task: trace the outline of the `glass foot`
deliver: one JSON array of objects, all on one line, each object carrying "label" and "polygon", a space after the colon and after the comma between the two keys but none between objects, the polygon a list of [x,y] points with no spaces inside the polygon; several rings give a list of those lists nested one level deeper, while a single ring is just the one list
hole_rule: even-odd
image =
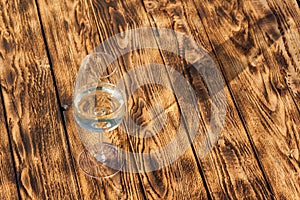
[{"label": "glass foot", "polygon": [[121,154],[117,149],[117,148],[109,144],[102,144],[101,152],[99,152],[94,155],[93,155],[86,150],[83,150],[80,154],[78,160],[79,165],[85,174],[94,178],[108,178],[113,176],[120,172],[123,166],[124,166],[125,160]]}]

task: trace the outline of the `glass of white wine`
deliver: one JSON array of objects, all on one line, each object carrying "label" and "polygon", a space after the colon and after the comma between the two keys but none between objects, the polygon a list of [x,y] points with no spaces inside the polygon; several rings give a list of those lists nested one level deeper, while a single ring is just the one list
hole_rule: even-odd
[{"label": "glass of white wine", "polygon": [[79,156],[78,161],[80,168],[88,175],[97,178],[110,177],[120,171],[123,166],[125,161],[121,152],[113,142],[118,140],[118,134],[111,134],[122,122],[125,112],[124,100],[121,93],[114,83],[116,80],[116,73],[118,66],[112,57],[106,53],[95,52],[83,58],[76,80],[73,102],[73,111],[79,135],[83,143],[85,148]]}]

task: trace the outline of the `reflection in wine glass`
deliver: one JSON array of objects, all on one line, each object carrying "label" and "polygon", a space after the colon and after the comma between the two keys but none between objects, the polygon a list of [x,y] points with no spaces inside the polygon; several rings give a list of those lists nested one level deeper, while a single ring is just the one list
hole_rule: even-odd
[{"label": "reflection in wine glass", "polygon": [[75,121],[77,122],[77,129],[81,139],[86,149],[79,155],[79,166],[87,175],[94,177],[109,177],[119,172],[124,164],[124,160],[121,153],[113,142],[114,138],[110,137],[109,133],[118,127],[122,121],[125,113],[124,101],[121,93],[114,84],[114,75],[116,74],[117,66],[112,57],[107,54],[95,52],[89,55],[82,61],[76,81],[73,103]]}]

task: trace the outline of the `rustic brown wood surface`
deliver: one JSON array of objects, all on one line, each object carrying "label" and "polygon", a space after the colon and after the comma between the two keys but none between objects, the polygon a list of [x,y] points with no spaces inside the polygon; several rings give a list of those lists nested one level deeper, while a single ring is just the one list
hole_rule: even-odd
[{"label": "rustic brown wood surface", "polygon": [[[64,117],[69,139],[71,152],[73,156],[73,162],[75,163],[82,149],[81,142],[77,133],[72,115],[73,113],[71,108],[73,92],[73,88],[78,69],[82,59],[99,43],[99,37],[96,26],[92,26],[91,13],[88,9],[86,1],[77,2],[56,0],[52,1],[39,0],[38,4],[47,44],[49,48],[49,52],[57,85],[57,89],[60,101],[60,106],[63,110]],[[93,179],[80,172],[79,166],[76,166],[77,177],[82,199],[113,199],[117,198],[122,199],[143,199],[143,191],[141,183],[136,174],[119,174],[111,179],[105,180],[99,180]],[[59,27],[57,29],[53,27]],[[66,76],[61,74],[67,74]]]},{"label": "rustic brown wood surface", "polygon": [[[238,118],[238,114],[234,104],[230,97],[229,91],[225,87],[227,99],[227,111],[231,115],[227,115],[226,124],[222,132],[216,147],[210,155],[204,158],[201,157],[201,140],[197,137],[194,142],[195,153],[200,162],[212,197],[218,199],[232,199],[236,198],[267,199],[271,198],[268,187],[254,154],[242,123]],[[153,20],[153,24],[160,28],[170,28],[176,31],[183,32],[188,35],[195,34],[192,30],[196,28],[198,33],[202,33],[201,38],[195,37],[196,41],[207,47],[208,51],[212,52],[203,26],[195,8],[193,2],[184,3],[177,1],[175,2],[148,8],[148,12]],[[204,83],[199,83],[199,78],[192,69],[188,69],[187,72],[191,78],[195,88],[199,88],[202,92],[198,94],[201,99],[200,103],[201,110],[206,110],[202,114],[202,118],[205,119],[203,126],[209,128],[209,113],[205,114],[209,105],[206,99],[209,99],[209,94],[205,92],[205,87]],[[184,66],[180,66],[178,71],[184,71]],[[175,65],[178,61],[178,59],[172,62],[171,65]],[[167,22],[160,19],[161,16],[168,20]],[[171,60],[166,56],[166,61]],[[223,173],[222,177],[217,173]],[[192,52],[183,52],[189,54]]]},{"label": "rustic brown wood surface", "polygon": [[[71,198],[76,198],[79,193],[77,182],[69,149],[67,145],[66,134],[57,100],[51,69],[47,55],[47,50],[44,42],[35,1],[1,1],[1,57],[2,61],[1,80],[1,85],[6,113],[9,134],[12,146],[12,153],[16,170],[16,180],[21,198],[28,199],[45,199],[49,198],[56,199],[67,197]],[[10,174],[8,170],[6,174]],[[1,130],[1,133],[6,133]]]},{"label": "rustic brown wood surface", "polygon": [[[0,0],[0,75],[1,81],[0,104],[0,199],[281,199],[300,199],[300,20],[300,9],[295,0],[204,1],[192,0],[108,0],[104,1],[98,0]],[[129,113],[135,123],[143,126],[164,121],[162,130],[155,134],[156,129],[133,131],[128,135],[119,127],[112,135],[122,135],[125,139],[121,141],[123,148],[131,152],[147,154],[163,148],[176,136],[181,120],[184,126],[182,141],[188,141],[192,136],[189,128],[195,123],[182,116],[181,98],[175,95],[188,92],[176,87],[176,80],[168,69],[177,70],[191,84],[196,95],[199,112],[192,118],[199,120],[200,126],[191,146],[173,163],[155,171],[136,173],[122,172],[109,179],[95,179],[83,174],[77,163],[78,156],[83,149],[73,116],[72,103],[74,84],[82,59],[104,41],[117,34],[122,34],[102,50],[112,53],[110,49],[131,49],[140,42],[136,40],[128,41],[123,38],[135,38],[135,35],[121,35],[126,31],[143,27],[166,28],[179,32],[204,47],[216,64],[221,73],[221,79],[226,83],[219,93],[209,94],[207,84],[193,66],[182,57],[188,57],[196,63],[201,61],[199,52],[192,48],[182,48],[190,44],[182,37],[162,38],[157,36],[155,31],[147,36],[147,41],[156,48],[131,51],[118,58],[119,69],[118,73],[123,74],[133,70],[133,79],[124,83],[127,92],[133,90],[135,84],[143,80],[154,82],[158,79],[173,88],[174,93],[160,85],[154,84],[145,85],[134,91],[128,102]],[[209,152],[203,155],[204,141],[211,126],[210,117],[214,114],[211,109],[214,103],[211,94],[221,99],[218,105],[226,105],[226,114],[224,126],[215,144]],[[152,63],[161,64],[159,72],[149,70],[144,73],[132,69]],[[139,168],[146,170],[152,168],[144,163],[139,156],[133,156],[126,161],[134,164]],[[159,49],[166,44],[178,47],[178,55]],[[149,138],[137,138],[144,134],[154,134]],[[172,148],[179,151],[181,142]],[[164,111],[152,107],[159,104]],[[126,124],[125,129],[129,131],[132,124]],[[163,158],[157,157],[152,160],[158,162]],[[212,80],[219,77],[212,73]]]},{"label": "rustic brown wood surface", "polygon": [[[225,3],[220,1],[213,4],[206,2],[196,4],[207,33],[215,50],[230,87],[242,119],[245,123],[249,137],[258,155],[262,168],[265,173],[273,194],[280,199],[299,199],[300,182],[299,175],[299,156],[291,157],[292,152],[299,149],[300,119],[299,112],[288,89],[284,78],[286,71],[290,68],[297,69],[299,65],[291,63],[295,59],[299,60],[299,54],[293,52],[298,50],[289,49],[288,46],[284,46],[284,39],[287,44],[293,42],[286,37],[277,19],[280,15],[271,8],[275,5],[278,7],[284,5],[278,1],[269,2],[249,1],[236,5],[230,6]],[[292,25],[288,30],[299,36],[299,29]],[[299,18],[289,18],[291,24],[295,24],[299,22]],[[238,76],[229,80],[232,71],[239,72]],[[208,19],[213,19],[217,14],[219,18],[212,25]],[[227,16],[231,16],[230,20]]]},{"label": "rustic brown wood surface", "polygon": [[[0,198],[3,199],[7,199],[11,198],[15,199],[18,198],[18,191],[15,174],[15,169],[13,160],[12,155],[12,150],[11,145],[9,141],[9,137],[5,121],[5,116],[4,114],[5,112],[1,103],[0,108],[0,114],[1,112],[0,121],[1,138],[0,157],[0,161],[1,165],[0,172]],[[2,94],[0,97],[1,102],[2,102]]]}]

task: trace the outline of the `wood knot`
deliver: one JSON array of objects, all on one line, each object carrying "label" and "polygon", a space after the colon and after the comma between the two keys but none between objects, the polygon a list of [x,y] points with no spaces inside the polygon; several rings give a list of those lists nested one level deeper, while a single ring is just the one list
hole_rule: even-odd
[{"label": "wood knot", "polygon": [[115,33],[119,33],[118,36],[119,37],[116,37],[119,47],[123,49],[127,47],[129,42],[128,39],[126,39],[125,31],[128,30],[128,25],[124,17],[124,13],[122,13],[119,11],[111,7],[109,8],[109,12],[111,16],[111,21],[110,21],[113,27]]},{"label": "wood knot", "polygon": [[6,53],[7,52],[11,52],[15,47],[15,43],[13,39],[13,35],[8,31],[3,31],[5,32],[0,33],[0,47],[2,46]]},{"label": "wood knot", "polygon": [[182,17],[183,15],[183,10],[181,2],[178,2],[174,3],[170,3],[163,9],[167,11],[167,13],[173,17],[175,16]]},{"label": "wood knot", "polygon": [[9,87],[13,87],[17,82],[19,75],[18,71],[14,70],[16,69],[10,68],[3,68],[2,74],[3,72],[3,77],[5,80],[5,81]]},{"label": "wood knot", "polygon": [[300,97],[300,69],[298,68],[295,70],[293,67],[291,70],[287,72],[286,79],[287,84],[290,89],[296,96]]},{"label": "wood knot", "polygon": [[262,63],[264,63],[265,62],[263,56],[261,52],[256,52],[256,54],[255,54],[250,58],[248,62],[249,70],[252,74],[255,74],[259,72],[260,68],[262,68]]},{"label": "wood knot", "polygon": [[247,65],[249,66],[249,71],[253,74],[257,73],[258,71],[257,64],[255,62],[251,62]]},{"label": "wood knot", "polygon": [[281,82],[278,82],[275,86],[278,92],[282,95],[286,93],[287,89],[286,85]]},{"label": "wood knot", "polygon": [[183,21],[185,20],[180,19],[178,20],[174,20],[175,22],[174,26],[174,30],[182,33],[188,34],[189,32],[189,30],[185,22]]},{"label": "wood knot", "polygon": [[218,147],[222,147],[220,148],[225,147],[226,147],[225,140],[224,138],[220,138],[217,143]]},{"label": "wood knot", "polygon": [[156,1],[151,0],[148,0],[144,1],[144,3],[145,7],[148,12],[151,12],[157,9],[158,7],[158,2]]},{"label": "wood knot", "polygon": [[289,154],[289,156],[291,159],[295,159],[296,161],[300,161],[299,152],[299,150],[297,149],[292,149]]},{"label": "wood knot", "polygon": [[27,193],[28,197],[32,199],[38,199],[38,190],[40,189],[37,184],[37,180],[35,178],[34,174],[32,173],[32,169],[31,169],[27,167],[23,169],[22,169],[20,177],[21,179],[21,183],[23,187]]}]

